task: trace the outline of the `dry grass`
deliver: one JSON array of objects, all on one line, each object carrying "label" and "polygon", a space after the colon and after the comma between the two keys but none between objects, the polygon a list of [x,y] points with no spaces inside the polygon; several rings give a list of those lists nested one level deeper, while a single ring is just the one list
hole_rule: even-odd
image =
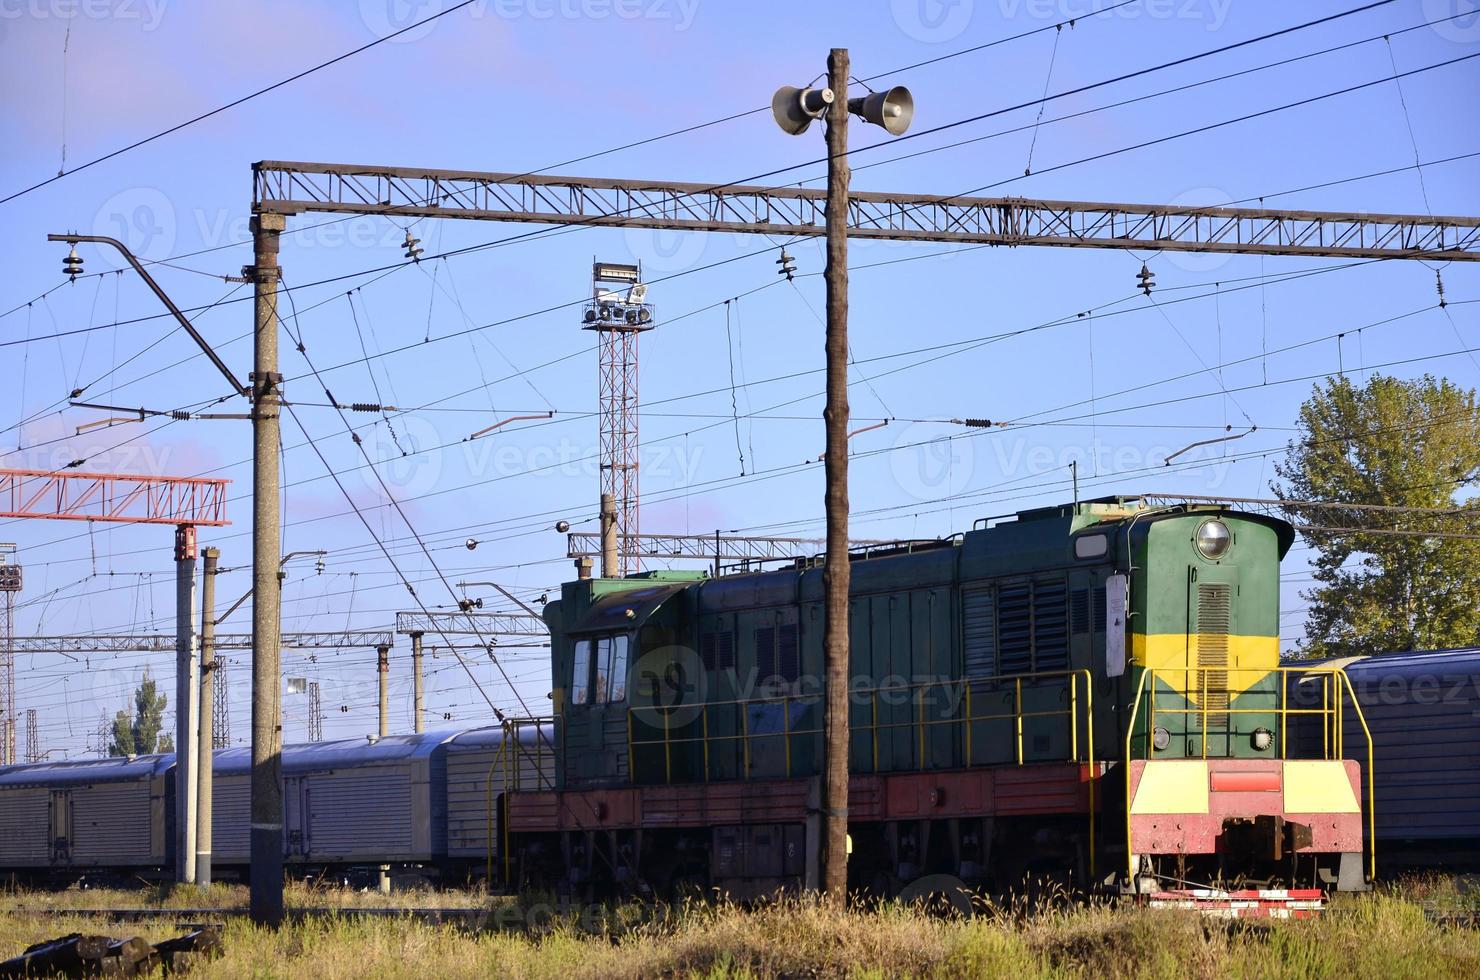
[{"label": "dry grass", "polygon": [[[215,884],[203,889],[192,885],[170,884],[141,884],[136,888],[88,888],[74,887],[59,891],[17,891],[0,888],[0,908],[46,911],[144,908],[202,908],[245,909],[248,904],[248,890],[245,885]],[[293,881],[285,887],[285,905],[291,909],[357,908],[479,908],[488,905],[490,899],[482,892],[465,890],[412,889],[384,895],[372,890],[357,890],[334,886],[319,886]]]},{"label": "dry grass", "polygon": [[[313,918],[275,932],[256,929],[239,916],[227,921],[227,956],[199,975],[213,977],[309,976],[349,980],[373,977],[602,977],[976,977],[980,976],[1122,978],[1255,977],[1471,977],[1480,975],[1480,933],[1432,925],[1417,900],[1383,892],[1342,900],[1319,921],[1229,925],[1186,913],[1080,906],[1023,915],[994,910],[966,923],[897,907],[843,911],[795,900],[748,911],[728,906],[696,906],[658,918],[630,906],[580,921],[536,915],[534,928],[475,933],[399,919],[344,917]],[[11,955],[30,943],[72,931],[130,933],[157,940],[178,931],[179,922],[113,923],[67,914],[37,914],[17,907],[37,908],[42,896],[9,894],[0,908],[0,955]],[[323,906],[323,897],[299,888],[292,904]],[[447,894],[435,894],[429,904],[452,906]],[[357,894],[358,904],[377,904]]]}]

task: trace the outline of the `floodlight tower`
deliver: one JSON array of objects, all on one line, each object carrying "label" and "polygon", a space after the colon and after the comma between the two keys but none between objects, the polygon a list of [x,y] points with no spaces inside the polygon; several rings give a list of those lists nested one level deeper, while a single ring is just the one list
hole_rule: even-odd
[{"label": "floodlight tower", "polygon": [[641,266],[595,261],[592,272],[592,298],[583,310],[583,328],[597,332],[599,339],[599,389],[601,494],[610,494],[616,503],[616,534],[619,545],[616,575],[623,575],[640,570],[636,550],[630,543],[639,532],[638,337],[654,327],[652,306],[646,302],[647,286],[641,282]]},{"label": "floodlight tower", "polygon": [[20,566],[14,563],[15,543],[0,543],[0,766],[16,763],[16,714],[14,692],[15,679],[13,634],[14,630],[14,598],[22,583],[22,571]]}]

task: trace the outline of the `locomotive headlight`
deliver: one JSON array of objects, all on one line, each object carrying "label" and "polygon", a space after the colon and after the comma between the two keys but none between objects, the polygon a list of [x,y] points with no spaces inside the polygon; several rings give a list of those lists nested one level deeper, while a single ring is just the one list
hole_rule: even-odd
[{"label": "locomotive headlight", "polygon": [[1216,560],[1222,557],[1227,551],[1231,543],[1231,533],[1225,524],[1217,520],[1210,520],[1201,525],[1197,531],[1195,541],[1198,550],[1205,558]]},{"label": "locomotive headlight", "polygon": [[1262,728],[1257,728],[1252,735],[1252,744],[1255,750],[1260,751],[1265,751],[1269,749],[1273,742],[1273,733],[1266,729]]},{"label": "locomotive headlight", "polygon": [[1170,743],[1170,734],[1167,729],[1157,726],[1153,730],[1153,744],[1155,749],[1161,751],[1167,749]]}]

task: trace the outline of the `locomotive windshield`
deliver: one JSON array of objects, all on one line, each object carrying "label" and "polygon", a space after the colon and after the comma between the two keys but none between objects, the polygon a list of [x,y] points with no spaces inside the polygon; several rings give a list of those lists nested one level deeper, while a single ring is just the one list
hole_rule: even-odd
[{"label": "locomotive windshield", "polygon": [[574,647],[571,703],[578,705],[624,702],[627,695],[627,675],[629,635],[623,633],[577,639]]}]

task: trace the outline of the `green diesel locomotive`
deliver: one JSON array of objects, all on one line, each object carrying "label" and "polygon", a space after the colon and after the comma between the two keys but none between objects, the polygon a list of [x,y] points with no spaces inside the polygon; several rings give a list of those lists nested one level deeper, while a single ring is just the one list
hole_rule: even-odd
[{"label": "green diesel locomotive", "polygon": [[[1113,498],[1026,511],[946,539],[897,543],[853,554],[850,612],[850,886],[875,894],[900,894],[926,881],[1005,891],[1045,878],[1079,889],[1144,893],[1218,882],[1353,889],[1364,887],[1363,771],[1342,757],[1349,687],[1336,667],[1291,672],[1279,667],[1279,565],[1295,534],[1285,522],[1217,505],[1151,505],[1138,498]],[[668,571],[570,582],[544,612],[552,636],[554,785],[509,786],[504,813],[509,877],[585,888],[663,892],[679,886],[718,888],[739,898],[816,885],[818,877],[823,741],[823,575],[820,560],[773,571],[722,575]],[[1318,757],[1297,758],[1288,731],[1296,722],[1320,733]]]}]

